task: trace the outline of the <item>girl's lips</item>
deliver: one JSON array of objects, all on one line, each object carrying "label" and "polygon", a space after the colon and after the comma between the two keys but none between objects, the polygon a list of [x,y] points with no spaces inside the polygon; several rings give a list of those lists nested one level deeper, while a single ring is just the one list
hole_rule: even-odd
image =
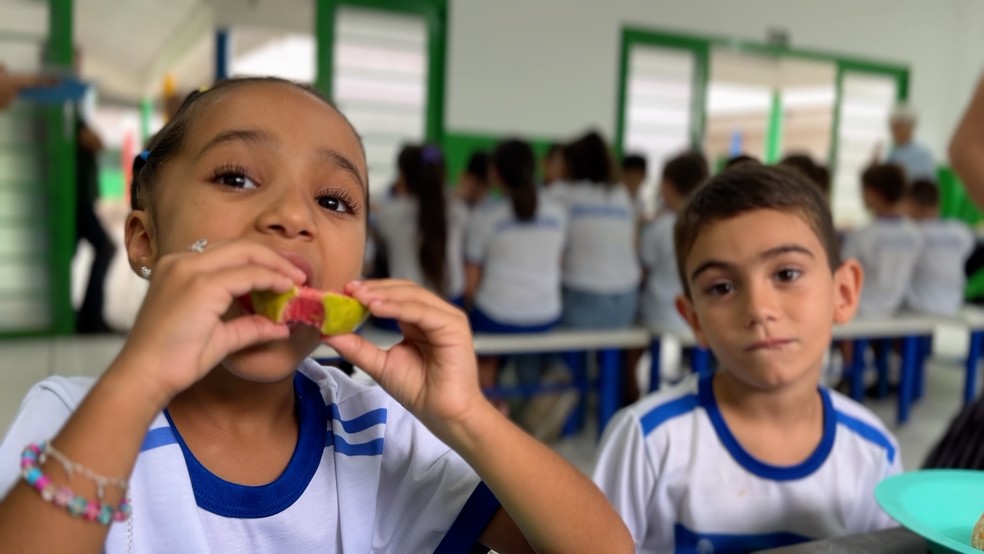
[{"label": "girl's lips", "polygon": [[314,286],[315,281],[313,267],[303,256],[292,252],[278,251],[279,254],[303,271],[306,277],[305,282],[301,285],[310,286]]}]

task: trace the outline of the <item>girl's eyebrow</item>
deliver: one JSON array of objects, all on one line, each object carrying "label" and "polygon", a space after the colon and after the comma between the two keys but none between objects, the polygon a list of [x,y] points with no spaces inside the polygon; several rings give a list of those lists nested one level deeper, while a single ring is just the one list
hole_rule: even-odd
[{"label": "girl's eyebrow", "polygon": [[365,183],[356,166],[346,157],[337,151],[329,148],[323,148],[318,150],[319,158],[334,168],[340,169],[352,175],[363,189],[366,188]]},{"label": "girl's eyebrow", "polygon": [[268,143],[276,142],[276,139],[269,133],[261,130],[245,129],[233,129],[220,132],[205,144],[195,157],[197,161],[209,151],[222,144],[229,142]]}]

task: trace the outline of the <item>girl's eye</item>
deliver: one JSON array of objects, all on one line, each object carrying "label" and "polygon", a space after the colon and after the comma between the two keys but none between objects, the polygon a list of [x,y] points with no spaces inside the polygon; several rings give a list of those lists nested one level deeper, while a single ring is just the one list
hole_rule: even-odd
[{"label": "girl's eye", "polygon": [[711,296],[723,296],[730,293],[734,290],[733,284],[726,282],[716,283],[706,288],[706,293]]},{"label": "girl's eye", "polygon": [[254,180],[248,176],[244,169],[236,167],[229,167],[227,168],[221,168],[215,172],[212,181],[221,185],[231,188],[249,190],[259,188]]},{"label": "girl's eye", "polygon": [[331,212],[353,214],[358,212],[357,205],[348,193],[339,189],[331,189],[320,192],[317,196],[317,202],[323,208]]},{"label": "girl's eye", "polygon": [[800,277],[802,273],[800,270],[787,268],[778,271],[776,275],[777,279],[781,282],[790,282],[794,281]]}]

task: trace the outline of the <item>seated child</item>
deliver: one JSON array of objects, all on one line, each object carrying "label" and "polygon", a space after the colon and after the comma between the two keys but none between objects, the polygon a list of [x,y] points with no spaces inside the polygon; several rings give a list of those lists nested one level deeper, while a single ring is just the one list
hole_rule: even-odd
[{"label": "seated child", "polygon": [[858,312],[859,317],[880,317],[892,315],[902,307],[922,246],[922,236],[914,224],[905,217],[903,200],[906,190],[905,173],[898,166],[887,164],[870,166],[862,175],[862,194],[864,203],[875,219],[869,224],[849,232],[845,236],[841,251],[843,259],[857,259],[864,271],[864,285]]},{"label": "seated child", "polygon": [[675,229],[676,256],[684,291],[677,304],[701,344],[710,348],[720,364],[715,375],[692,376],[676,387],[648,396],[618,413],[605,431],[593,476],[628,525],[638,552],[743,552],[885,528],[893,523],[877,506],[873,492],[877,482],[901,470],[897,442],[873,414],[849,399],[818,385],[824,354],[830,343],[833,324],[849,321],[856,309],[862,270],[854,260],[840,262],[831,215],[818,188],[788,170],[751,164],[726,170],[698,190],[681,213]]},{"label": "seated child", "polygon": [[[150,282],[137,319],[120,353],[98,380],[52,377],[30,391],[0,449],[0,544],[5,552],[359,552],[466,552],[478,542],[502,552],[629,552],[629,536],[597,487],[568,463],[503,418],[482,396],[468,321],[462,311],[408,280],[359,281],[367,227],[368,176],[362,141],[344,116],[313,90],[276,78],[228,80],[190,97],[135,162],[131,212],[126,221],[126,250],[131,267]],[[238,300],[256,289],[284,293],[299,285],[348,293],[377,317],[395,318],[407,339],[385,352],[354,333],[323,338],[314,327],[273,323]],[[380,386],[364,386],[307,358],[322,341],[371,375]]]},{"label": "seated child", "polygon": [[906,199],[908,214],[921,234],[923,243],[906,297],[906,307],[917,312],[938,315],[955,315],[963,304],[966,278],[963,266],[975,247],[976,239],[970,228],[959,220],[939,218],[939,190],[935,183],[925,180],[916,180],[910,186]]}]

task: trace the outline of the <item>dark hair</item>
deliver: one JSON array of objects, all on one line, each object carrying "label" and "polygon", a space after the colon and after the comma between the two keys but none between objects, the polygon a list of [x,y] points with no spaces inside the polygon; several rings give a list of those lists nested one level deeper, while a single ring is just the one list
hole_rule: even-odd
[{"label": "dark hair", "polygon": [[439,148],[432,145],[420,146],[408,146],[403,148],[399,155],[398,162],[399,169],[404,177],[408,192],[418,200],[417,219],[417,229],[419,233],[418,260],[428,285],[440,294],[444,294],[446,282],[448,229],[445,193],[444,189],[445,171],[443,157]]},{"label": "dark hair", "polygon": [[647,160],[641,155],[634,154],[623,157],[621,166],[623,171],[627,171],[636,170],[645,173],[647,169]]},{"label": "dark hair", "polygon": [[837,236],[827,202],[818,189],[799,174],[785,168],[764,166],[759,164],[748,164],[721,172],[696,191],[678,218],[674,231],[674,242],[679,275],[685,294],[690,295],[686,261],[700,233],[710,224],[735,217],[751,211],[767,209],[796,214],[809,224],[823,246],[831,272],[835,271],[841,263]]},{"label": "dark hair", "polygon": [[[221,80],[205,91],[195,91],[187,96],[172,119],[150,140],[144,152],[134,158],[132,168],[131,195],[131,210],[153,209],[154,187],[161,170],[180,150],[190,127],[201,111],[207,108],[212,101],[235,88],[255,84],[280,84],[302,91],[320,100],[337,112],[336,108],[319,93],[309,86],[276,77],[247,77]],[[359,137],[353,126],[353,133]],[[368,196],[368,182],[366,192]],[[338,112],[347,121],[344,115]]]},{"label": "dark hair", "polygon": [[466,173],[475,177],[482,183],[486,183],[488,180],[488,174],[489,154],[484,151],[476,151],[471,154],[468,160],[465,171]]},{"label": "dark hair", "polygon": [[818,163],[806,153],[794,153],[786,156],[778,165],[788,167],[800,172],[812,182],[817,185],[825,196],[829,196],[831,188],[831,176],[829,170],[824,166]]},{"label": "dark hair", "polygon": [[665,162],[662,172],[662,180],[672,186],[681,197],[688,198],[709,176],[709,170],[706,158],[700,152],[687,152],[674,156]]},{"label": "dark hair", "polygon": [[725,163],[725,167],[726,169],[745,164],[761,164],[760,160],[753,156],[746,154],[742,153],[728,159]]},{"label": "dark hair", "polygon": [[491,162],[498,174],[510,197],[515,217],[520,221],[530,221],[535,217],[537,209],[537,192],[534,179],[535,163],[535,157],[532,149],[527,142],[517,139],[509,139],[499,143],[493,151],[491,157]]},{"label": "dark hair", "polygon": [[572,181],[582,181],[611,186],[614,182],[613,164],[608,147],[601,135],[593,131],[586,134],[568,146],[565,150],[565,161]]},{"label": "dark hair", "polygon": [[927,179],[917,179],[910,184],[907,196],[908,200],[921,207],[926,208],[934,208],[938,206],[940,198],[939,189],[936,183]]},{"label": "dark hair", "polygon": [[862,187],[877,193],[886,203],[895,204],[904,197],[906,190],[906,176],[904,170],[899,166],[892,164],[876,164],[868,167],[862,174]]}]

